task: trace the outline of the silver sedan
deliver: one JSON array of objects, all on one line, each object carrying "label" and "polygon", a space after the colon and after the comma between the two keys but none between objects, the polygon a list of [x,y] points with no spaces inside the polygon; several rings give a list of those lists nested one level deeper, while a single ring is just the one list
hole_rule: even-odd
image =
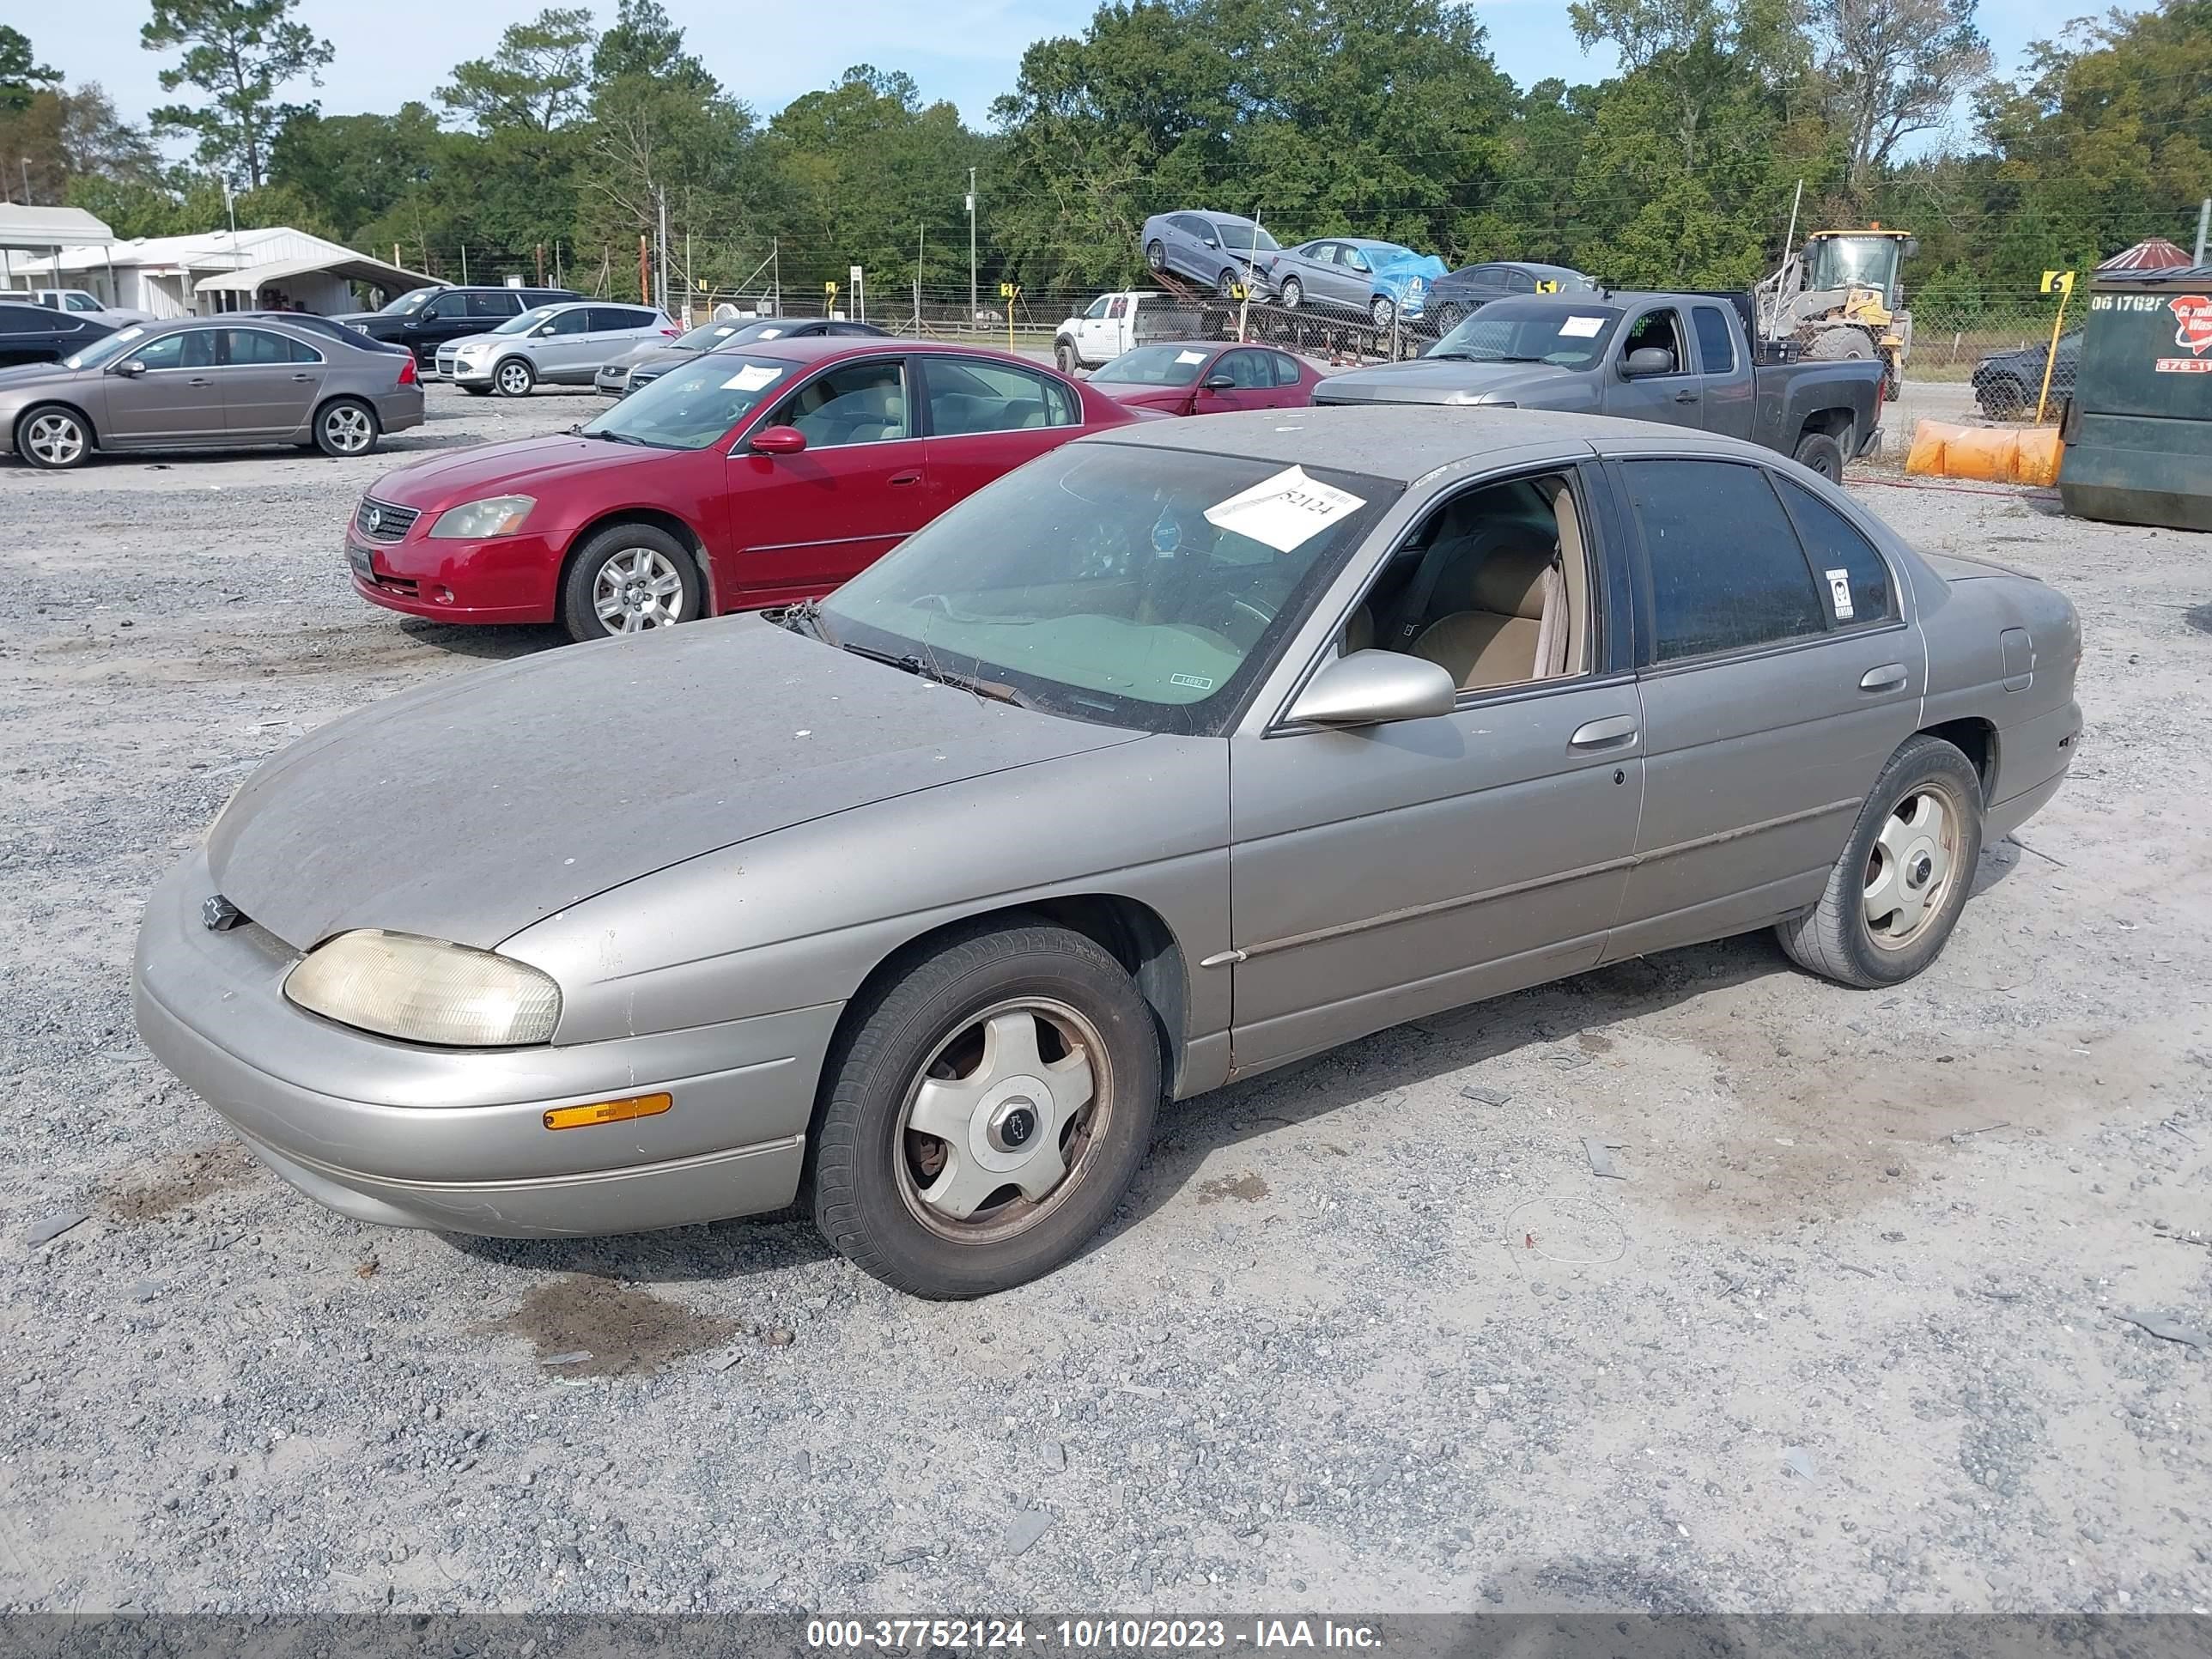
[{"label": "silver sedan", "polygon": [[[1645,952],[1770,927],[1799,965],[1854,988],[1893,986],[1934,960],[1966,902],[1978,854],[2059,788],[2080,735],[2075,614],[2055,590],[1984,563],[1921,558],[1854,501],[1792,462],[1736,441],[1589,416],[1412,408],[1277,411],[1126,427],[1054,450],[960,504],[819,605],[587,646],[430,685],[328,725],[254,774],[149,904],[135,964],[137,1022],[147,1043],[288,1181],[357,1219],[493,1235],[570,1235],[667,1226],[807,1204],[829,1242],[886,1282],[925,1297],[982,1295],[1050,1271],[1105,1224],[1145,1157],[1158,1108],[1404,1021]],[[641,684],[682,702],[687,740],[673,749],[574,713],[632,700]]]},{"label": "silver sedan", "polygon": [[370,453],[384,434],[420,425],[424,420],[424,396],[411,359],[271,318],[249,322],[197,319],[124,327],[58,363],[0,371],[0,454],[11,451],[37,467],[58,470],[83,465],[95,452],[170,451],[275,444],[312,446],[339,457]]}]

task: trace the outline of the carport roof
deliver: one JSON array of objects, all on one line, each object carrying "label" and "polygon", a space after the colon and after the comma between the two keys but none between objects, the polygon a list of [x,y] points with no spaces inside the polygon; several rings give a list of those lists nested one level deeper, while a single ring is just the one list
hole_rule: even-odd
[{"label": "carport roof", "polygon": [[75,208],[26,205],[0,203],[0,248],[31,250],[49,253],[58,248],[111,245],[117,240],[108,225],[84,210]]},{"label": "carport roof", "polygon": [[363,282],[386,290],[402,291],[434,285],[438,279],[350,250],[331,255],[272,261],[234,270],[219,271],[202,278],[193,285],[196,293],[225,291],[253,294],[264,287],[303,275],[328,273],[344,279]]}]

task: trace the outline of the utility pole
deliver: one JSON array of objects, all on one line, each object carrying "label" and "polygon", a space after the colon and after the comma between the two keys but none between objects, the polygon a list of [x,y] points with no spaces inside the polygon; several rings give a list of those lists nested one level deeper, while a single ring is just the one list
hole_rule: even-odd
[{"label": "utility pole", "polygon": [[772,296],[771,314],[779,317],[782,314],[781,306],[780,258],[780,238],[772,238],[771,267],[772,270]]},{"label": "utility pole", "polygon": [[665,185],[658,188],[659,295],[660,309],[665,313],[669,307],[669,252],[667,227],[667,211]]},{"label": "utility pole", "polygon": [[978,290],[976,270],[976,168],[970,167],[969,185],[966,198],[966,206],[970,228],[970,308],[967,326],[972,328],[978,311]]},{"label": "utility pole", "polygon": [[2208,241],[2208,231],[2212,231],[2212,197],[2208,197],[2202,202],[2195,248],[2194,264],[2200,267],[2205,264]]},{"label": "utility pole", "polygon": [[913,285],[914,321],[913,332],[918,337],[921,332],[921,277],[924,252],[926,247],[926,222],[918,231],[917,259]]}]

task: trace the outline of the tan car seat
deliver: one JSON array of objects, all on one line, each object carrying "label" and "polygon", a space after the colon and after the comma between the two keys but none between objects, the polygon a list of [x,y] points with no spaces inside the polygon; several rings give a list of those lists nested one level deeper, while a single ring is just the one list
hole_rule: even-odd
[{"label": "tan car seat", "polygon": [[1557,559],[1552,549],[1525,546],[1498,549],[1484,560],[1474,576],[1469,609],[1445,615],[1427,627],[1413,643],[1412,653],[1447,668],[1462,690],[1481,689],[1548,678],[1561,671],[1552,665],[1565,659],[1564,597]]}]

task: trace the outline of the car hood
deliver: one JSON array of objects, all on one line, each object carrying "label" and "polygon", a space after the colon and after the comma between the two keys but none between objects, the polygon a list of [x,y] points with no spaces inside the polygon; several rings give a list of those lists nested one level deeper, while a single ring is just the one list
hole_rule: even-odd
[{"label": "car hood", "polygon": [[100,373],[97,369],[71,369],[58,362],[42,362],[0,368],[0,392],[14,391],[20,388],[57,386],[71,381],[81,376]]},{"label": "car hood", "polygon": [[1098,383],[1094,380],[1092,384],[1097,390],[1125,407],[1135,410],[1179,411],[1189,406],[1196,387],[1161,387],[1133,383]]},{"label": "car hood", "polygon": [[515,440],[466,449],[455,454],[428,458],[384,475],[368,492],[380,501],[430,510],[495,494],[528,489],[544,483],[586,476],[598,471],[633,467],[653,458],[683,453],[564,434]]},{"label": "car hood", "polygon": [[555,651],[416,690],[329,724],[264,763],[240,790],[209,835],[209,866],[220,891],[256,923],[301,951],[350,928],[381,927],[488,948],[578,902],[684,860],[866,805],[1139,738],[1142,733],[1050,716],[981,698],[833,648],[751,616]]},{"label": "car hood", "polygon": [[1522,393],[1551,387],[1583,373],[1548,364],[1494,364],[1424,358],[1404,363],[1329,375],[1315,389],[1315,401],[1319,404],[1366,403],[1472,404],[1518,400]]},{"label": "car hood", "polygon": [[648,344],[637,346],[610,361],[612,364],[630,368],[649,368],[656,372],[663,372],[676,365],[694,360],[699,354],[689,348],[679,349],[669,345]]}]

